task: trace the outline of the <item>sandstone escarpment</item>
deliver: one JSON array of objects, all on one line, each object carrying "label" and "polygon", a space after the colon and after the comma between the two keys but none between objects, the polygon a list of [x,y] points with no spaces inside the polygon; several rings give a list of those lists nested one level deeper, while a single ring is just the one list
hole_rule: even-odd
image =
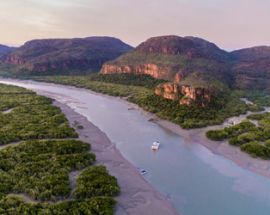
[{"label": "sandstone escarpment", "polygon": [[150,75],[151,76],[158,79],[162,79],[169,74],[170,67],[164,67],[158,66],[155,64],[147,63],[149,64],[144,64],[133,66],[129,65],[117,66],[119,65],[107,64],[103,65],[101,72],[103,74],[108,74],[123,73],[142,74]]},{"label": "sandstone escarpment", "polygon": [[176,83],[170,83],[172,82],[168,83],[160,84],[155,90],[155,94],[171,100],[178,101],[181,105],[185,105],[189,106],[193,104],[197,105],[201,107],[205,107],[208,106],[211,101],[213,94],[210,89],[203,88],[201,87],[193,87],[189,85],[183,85]]}]

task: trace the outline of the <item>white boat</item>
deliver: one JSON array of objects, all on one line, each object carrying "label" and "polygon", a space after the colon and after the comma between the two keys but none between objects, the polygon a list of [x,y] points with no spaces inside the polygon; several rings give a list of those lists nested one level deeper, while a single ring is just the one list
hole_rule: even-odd
[{"label": "white boat", "polygon": [[156,141],[155,143],[154,141],[151,147],[152,150],[158,150],[160,145],[160,143]]}]

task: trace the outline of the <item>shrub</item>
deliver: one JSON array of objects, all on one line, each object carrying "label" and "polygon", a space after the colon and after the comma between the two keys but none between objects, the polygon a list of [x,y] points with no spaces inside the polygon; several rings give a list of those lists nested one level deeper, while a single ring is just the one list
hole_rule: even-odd
[{"label": "shrub", "polygon": [[260,143],[256,142],[251,142],[240,146],[241,150],[248,153],[249,154],[254,157],[258,157],[264,159],[269,159],[270,157],[270,148],[269,148],[265,146]]},{"label": "shrub", "polygon": [[240,136],[233,137],[229,139],[229,143],[232,145],[240,146],[241,145],[255,140],[256,139],[256,135],[253,133],[246,133],[239,135]]},{"label": "shrub", "polygon": [[83,171],[80,175],[77,180],[77,187],[75,191],[75,197],[79,199],[86,198],[90,198],[94,196],[114,196],[118,194],[120,190],[120,189],[117,183],[117,179],[113,176],[109,175],[108,172],[104,166],[91,166],[93,167],[89,167]]},{"label": "shrub", "polygon": [[211,130],[207,132],[206,135],[209,139],[217,141],[221,141],[227,138],[228,137],[228,133],[226,131],[222,130]]},{"label": "shrub", "polygon": [[88,144],[75,140],[59,140],[55,141],[49,140],[51,141],[28,141],[13,147],[9,147],[0,151],[0,168],[2,171],[2,177],[0,180],[0,186],[4,193],[13,192],[22,192],[26,193],[35,199],[38,199],[42,201],[49,200],[55,200],[59,198],[68,196],[70,192],[69,179],[68,173],[72,170],[82,168],[93,164],[95,160],[94,154],[88,153],[89,148]]}]

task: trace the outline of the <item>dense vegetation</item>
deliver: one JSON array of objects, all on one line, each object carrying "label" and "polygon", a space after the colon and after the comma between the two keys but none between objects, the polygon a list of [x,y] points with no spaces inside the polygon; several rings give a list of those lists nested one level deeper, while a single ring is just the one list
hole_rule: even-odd
[{"label": "dense vegetation", "polygon": [[146,110],[154,113],[161,117],[169,120],[180,125],[184,128],[193,128],[204,127],[210,125],[221,124],[226,118],[244,113],[249,110],[257,110],[259,107],[247,105],[240,101],[238,97],[231,93],[227,99],[223,100],[220,98],[216,98],[215,103],[212,103],[211,106],[204,108],[198,108],[197,106],[193,106],[189,107],[184,105],[181,105],[176,101],[167,100],[157,96],[153,95],[148,96],[144,98],[137,100],[132,100],[138,104]]},{"label": "dense vegetation", "polygon": [[102,74],[95,74],[87,76],[88,79],[92,81],[99,81],[109,83],[121,84],[125,85],[142,86],[150,89],[155,87],[159,84],[165,82],[165,80],[158,79],[151,77],[153,76],[148,75],[136,74],[138,75],[132,74]]},{"label": "dense vegetation", "polygon": [[207,74],[202,74],[198,72],[195,72],[191,74],[183,80],[181,82],[182,85],[188,85],[193,87],[194,88],[200,88],[211,89],[215,89],[215,91],[222,92],[228,91],[228,87],[223,83],[212,76]]},{"label": "dense vegetation", "polygon": [[76,186],[75,194],[76,198],[81,199],[89,198],[97,196],[113,196],[117,195],[120,191],[118,186],[117,185],[117,181],[115,177],[109,175],[105,167],[101,166],[94,166],[88,168],[82,172],[77,181],[77,188]]},{"label": "dense vegetation", "polygon": [[[0,85],[0,140],[1,144],[10,144],[0,150],[0,214],[18,215],[23,214],[93,214],[108,215],[113,213],[115,202],[113,196],[117,195],[120,191],[115,177],[109,175],[105,167],[101,166],[92,166],[95,161],[95,155],[89,152],[91,148],[89,144],[74,139],[77,135],[74,129],[70,127],[66,118],[61,112],[59,108],[52,106],[52,100],[37,95],[31,91],[17,87],[4,85]],[[77,180],[75,188],[71,186],[71,180],[76,180],[70,176],[70,172],[82,170]],[[12,143],[16,140],[21,142]]]},{"label": "dense vegetation", "polygon": [[252,101],[258,105],[261,106],[270,106],[270,95],[267,93],[263,91],[248,91],[242,92],[244,91],[239,91],[239,94],[243,96],[241,97],[245,97],[251,101]]},{"label": "dense vegetation", "polygon": [[11,142],[15,142],[21,140],[38,139],[51,138],[55,138],[78,137],[73,128],[69,127],[68,122],[65,117],[61,112],[60,109],[51,105],[51,100],[47,98],[39,96],[32,92],[15,87],[11,87],[0,85],[0,112],[0,135],[0,144],[6,144]]},{"label": "dense vegetation", "polygon": [[[144,96],[152,93],[152,89],[149,89],[145,87],[140,86],[136,86],[135,84],[126,85],[124,84],[120,84],[122,81],[116,78],[118,77],[116,76],[115,75],[110,82],[107,80],[114,76],[109,76],[108,77],[105,75],[106,82],[101,81],[103,76],[101,76],[95,80],[91,80],[93,76],[52,76],[36,77],[32,77],[32,79],[39,81],[44,81],[53,83],[57,83],[65,85],[69,85],[78,87],[82,88],[86,88],[94,91],[110,95],[112,96],[127,97],[133,96],[138,97],[144,97]],[[152,82],[151,85],[153,84]]]},{"label": "dense vegetation", "polygon": [[[239,146],[241,150],[246,152],[250,154],[251,156],[255,157],[259,157],[263,159],[270,159],[270,113],[263,113],[261,114],[254,114],[247,116],[248,120],[240,123],[236,125],[219,130],[212,130],[207,132],[207,137],[213,140],[219,141],[229,139],[229,143],[232,145]],[[253,124],[257,120],[258,125]]]},{"label": "dense vegetation", "polygon": [[[86,85],[91,83],[89,82],[102,82],[116,84],[131,86],[139,86],[152,89],[156,87],[158,84],[166,82],[165,80],[157,79],[156,79],[149,75],[143,75],[137,74],[139,75],[131,74],[100,74],[94,73],[96,74],[92,74],[85,76],[75,76],[74,84],[76,84],[76,86],[81,86]],[[42,77],[37,76],[33,77],[30,77],[36,80],[47,80],[53,82],[62,80],[64,83],[69,84],[69,80],[71,76],[48,76]]]},{"label": "dense vegetation", "polygon": [[[236,125],[219,130],[211,130],[207,132],[207,135],[209,139],[220,141],[227,139],[227,138],[233,138],[244,133],[254,130],[257,127],[252,122],[248,121],[244,121]],[[234,141],[230,141],[230,143],[234,145],[239,145]],[[230,139],[232,140],[234,139]],[[239,144],[240,146],[240,143]]]},{"label": "dense vegetation", "polygon": [[114,199],[110,197],[95,197],[90,199],[86,199],[82,201],[81,200],[77,200],[63,201],[55,204],[41,203],[27,203],[19,197],[13,196],[9,196],[1,198],[0,203],[0,214],[7,215],[45,215],[43,214],[50,215],[91,215],[108,215],[113,214],[113,207],[112,207],[115,203]]},{"label": "dense vegetation", "polygon": [[0,165],[1,175],[0,183],[1,193],[5,194],[12,193],[24,193],[34,199],[42,201],[48,200],[53,201],[69,197],[71,189],[69,183],[69,172],[73,170],[79,170],[94,163],[95,159],[95,154],[88,153],[89,145],[76,140],[40,140],[38,141],[26,141],[16,146],[3,149],[0,152]]}]

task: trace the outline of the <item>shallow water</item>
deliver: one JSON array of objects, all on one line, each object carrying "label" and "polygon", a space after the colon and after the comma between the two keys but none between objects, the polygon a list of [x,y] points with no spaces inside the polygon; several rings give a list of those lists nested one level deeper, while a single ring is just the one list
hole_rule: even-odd
[{"label": "shallow water", "polygon": [[[98,95],[90,91],[64,86],[26,81],[1,80],[0,82],[22,86],[33,90],[41,94],[49,96],[69,106],[79,113],[85,116],[94,124],[104,131],[111,140],[126,158],[138,168],[143,168],[149,172],[144,177],[155,187],[170,198],[176,209],[184,215],[270,215],[270,180],[242,168],[233,163],[233,162],[211,152],[206,148],[196,143],[185,142],[184,138],[173,133],[148,120],[147,116],[137,110],[129,110],[130,106],[122,101],[105,96]],[[154,152],[150,149],[152,142],[157,140],[162,143],[159,151]]]}]

